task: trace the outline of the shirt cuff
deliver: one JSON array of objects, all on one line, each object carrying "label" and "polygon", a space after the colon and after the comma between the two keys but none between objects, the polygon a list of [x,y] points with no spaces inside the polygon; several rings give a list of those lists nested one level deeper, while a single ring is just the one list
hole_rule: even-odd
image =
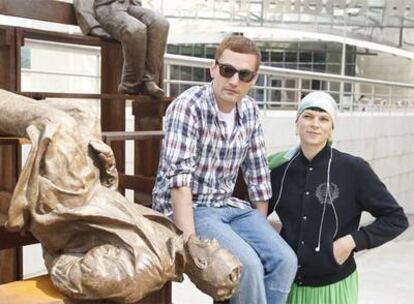
[{"label": "shirt cuff", "polygon": [[355,252],[370,248],[369,247],[369,240],[367,234],[361,229],[357,231],[351,234],[351,235],[353,238],[356,245],[355,249],[354,250]]},{"label": "shirt cuff", "polygon": [[171,177],[169,183],[169,188],[187,187],[191,187],[192,174],[180,174]]},{"label": "shirt cuff", "polygon": [[262,186],[263,187],[258,186],[260,187],[255,187],[249,188],[249,197],[250,201],[254,204],[257,202],[263,201],[267,201],[271,198],[272,194],[270,188],[265,186],[264,187]]}]

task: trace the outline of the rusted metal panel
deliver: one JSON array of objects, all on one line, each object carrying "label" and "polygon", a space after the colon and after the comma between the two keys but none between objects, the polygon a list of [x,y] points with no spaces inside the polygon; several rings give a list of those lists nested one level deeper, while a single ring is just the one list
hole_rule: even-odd
[{"label": "rusted metal panel", "polygon": [[0,0],[0,14],[31,19],[64,24],[77,25],[77,22],[73,6],[72,4],[53,0]]},{"label": "rusted metal panel", "polygon": [[[108,145],[113,141],[138,140],[143,140],[156,137],[161,138],[163,137],[163,131],[159,130],[155,131],[140,131],[118,132],[114,131],[110,132],[104,132],[102,133],[103,141],[107,143]],[[1,141],[1,136],[0,139]]]},{"label": "rusted metal panel", "polygon": [[16,90],[16,60],[15,29],[8,27],[2,27],[0,30],[0,88],[8,90]]},{"label": "rusted metal panel", "polygon": [[0,253],[0,284],[2,284],[14,281],[18,279],[18,264],[17,260],[18,252],[16,248],[15,249],[1,250]]},{"label": "rusted metal panel", "polygon": [[[101,94],[116,94],[118,91],[118,85],[121,81],[122,66],[123,62],[122,51],[120,44],[104,43],[101,50]],[[102,131],[125,131],[125,100],[117,98],[110,98],[101,103],[101,119]],[[118,171],[122,173],[125,171],[125,142],[117,142],[112,144],[112,148],[116,159]],[[124,192],[121,187],[121,192]]]},{"label": "rusted metal panel", "polygon": [[16,232],[11,232],[7,231],[4,227],[0,227],[0,239],[2,240],[0,244],[0,250],[12,248],[38,243],[38,241],[32,234],[28,233],[23,234]]},{"label": "rusted metal panel", "polygon": [[155,177],[148,177],[141,175],[130,175],[120,174],[119,176],[120,180],[120,184],[122,184],[124,188],[129,189],[133,189],[137,191],[141,191],[150,195],[155,184]]},{"label": "rusted metal panel", "polygon": [[[155,101],[144,95],[141,100],[135,101],[133,103],[133,114],[135,117],[135,131],[162,130],[162,119],[166,109],[171,99],[166,99],[162,101]],[[135,174],[141,174],[148,177],[155,176],[158,168],[159,156],[162,138],[151,138],[145,141],[135,142]]]},{"label": "rusted metal panel", "polygon": [[[162,120],[166,109],[172,98],[165,98],[160,101],[153,100],[148,96],[142,96],[142,98],[133,102],[132,106],[133,114],[135,117],[135,131],[162,130]],[[134,174],[155,179],[158,168],[162,139],[154,137],[146,140],[135,141],[134,168]],[[137,189],[134,194],[134,198],[135,202],[148,206],[150,206],[152,202],[152,191],[146,191],[146,189]]]},{"label": "rusted metal panel", "polygon": [[[16,59],[15,29],[7,27],[2,27],[0,30],[0,88],[12,91],[16,89]],[[17,180],[19,165],[18,163],[20,154],[17,145],[0,145],[0,190],[10,193],[12,192]],[[19,249],[0,250],[0,283],[10,282],[20,278],[21,261],[19,259]]]},{"label": "rusted metal panel", "polygon": [[141,98],[139,95],[115,94],[105,94],[83,93],[70,93],[48,92],[31,92],[25,91],[18,94],[34,99],[39,100],[49,98],[57,98],[78,99],[76,98],[83,99],[102,99],[102,102],[113,99],[129,99],[133,100]]},{"label": "rusted metal panel", "polygon": [[76,44],[92,46],[101,46],[106,43],[113,44],[119,44],[114,40],[109,39],[105,41],[97,37],[81,35],[82,34],[72,34],[64,33],[60,32],[48,31],[37,29],[26,28],[16,27],[16,29],[20,31],[22,37],[26,38],[49,41],[72,44]]}]

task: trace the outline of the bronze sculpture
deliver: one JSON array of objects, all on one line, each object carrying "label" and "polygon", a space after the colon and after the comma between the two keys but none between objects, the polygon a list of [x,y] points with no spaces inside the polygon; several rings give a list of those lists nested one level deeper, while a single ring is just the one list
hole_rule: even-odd
[{"label": "bronze sculpture", "polygon": [[164,92],[157,84],[160,78],[160,73],[162,69],[163,57],[165,51],[169,25],[168,21],[161,15],[149,9],[142,7],[141,2],[137,0],[74,0],[74,6],[79,25],[83,33],[107,38],[111,37],[121,42],[122,46],[124,62],[122,76],[122,80],[119,86],[119,93],[134,94],[141,92],[148,94],[158,99],[164,96]]},{"label": "bronze sculpture", "polygon": [[30,139],[32,147],[18,181],[8,211],[7,229],[14,231],[29,230],[43,245],[45,261],[51,280],[58,290],[71,298],[97,300],[107,299],[121,303],[134,303],[161,287],[169,280],[181,280],[183,273],[187,273],[200,289],[219,300],[230,297],[237,285],[240,275],[240,262],[227,251],[219,247],[216,241],[202,241],[193,235],[187,242],[183,241],[182,232],[166,217],[148,208],[129,202],[117,190],[118,176],[111,148],[101,141],[100,122],[90,109],[70,101],[36,101],[0,89],[0,132]]}]

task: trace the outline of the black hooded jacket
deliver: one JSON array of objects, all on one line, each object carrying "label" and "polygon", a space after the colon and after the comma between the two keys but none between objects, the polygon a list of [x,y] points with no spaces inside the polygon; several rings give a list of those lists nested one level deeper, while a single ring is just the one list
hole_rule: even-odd
[{"label": "black hooded jacket", "polygon": [[[269,206],[269,213],[273,211],[280,191],[282,191],[276,210],[283,224],[281,235],[298,255],[298,271],[295,280],[299,285],[308,286],[322,286],[337,282],[345,278],[355,270],[356,266],[353,254],[341,265],[337,263],[333,255],[333,241],[350,233],[356,244],[355,251],[376,247],[396,237],[408,227],[408,221],[402,209],[367,163],[362,159],[336,150],[327,145],[309,162],[301,152],[289,162],[271,171],[272,190],[273,194]],[[367,211],[377,219],[368,225],[358,228],[362,211]],[[327,185],[328,162],[331,156],[329,191]],[[283,174],[286,173],[282,189],[281,184]]]}]

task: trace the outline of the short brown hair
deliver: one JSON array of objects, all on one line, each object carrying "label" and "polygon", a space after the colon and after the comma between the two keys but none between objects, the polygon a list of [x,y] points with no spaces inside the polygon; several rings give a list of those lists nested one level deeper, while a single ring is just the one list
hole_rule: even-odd
[{"label": "short brown hair", "polygon": [[225,49],[229,49],[234,52],[245,54],[251,54],[256,55],[257,60],[256,65],[256,71],[258,70],[261,63],[261,55],[260,51],[253,41],[243,36],[237,35],[233,35],[225,38],[220,44],[217,48],[215,54],[215,60],[219,60]]}]

